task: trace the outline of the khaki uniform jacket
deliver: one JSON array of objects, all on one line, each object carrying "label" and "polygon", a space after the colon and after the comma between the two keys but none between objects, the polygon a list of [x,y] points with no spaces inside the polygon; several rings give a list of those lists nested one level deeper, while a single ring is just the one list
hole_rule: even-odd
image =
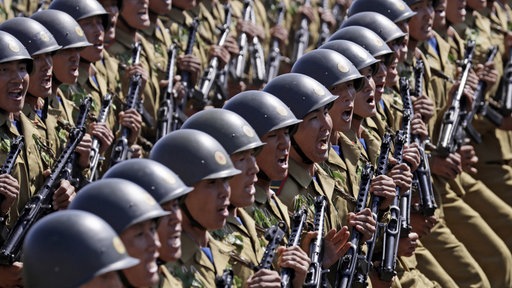
[{"label": "khaki uniform jacket", "polygon": [[[289,230],[291,228],[290,223],[290,217],[289,210],[273,192],[269,198],[267,193],[261,186],[255,185],[256,191],[255,196],[255,200],[253,205],[244,208],[247,213],[254,219],[258,228],[266,229],[271,227],[267,224],[274,225],[280,221],[284,221]],[[259,221],[255,214],[257,210],[263,214],[270,223],[259,223]],[[289,231],[284,231],[288,234]]]},{"label": "khaki uniform jacket", "polygon": [[161,265],[160,267],[159,265],[159,282],[157,286],[154,288],[176,288],[183,287],[183,286],[182,282],[171,274],[165,265]]},{"label": "khaki uniform jacket", "polygon": [[411,287],[416,287],[433,288],[435,287],[440,288],[441,286],[434,282],[429,279],[417,269],[416,270],[417,262],[416,258],[414,255],[410,257],[398,257],[397,260],[396,272],[401,286],[396,286],[395,284],[391,287],[404,287],[402,288]]}]

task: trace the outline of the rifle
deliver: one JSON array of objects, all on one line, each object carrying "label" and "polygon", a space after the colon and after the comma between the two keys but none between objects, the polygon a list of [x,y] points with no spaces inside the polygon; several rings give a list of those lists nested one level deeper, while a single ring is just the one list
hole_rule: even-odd
[{"label": "rifle", "polygon": [[[100,160],[103,161],[105,158],[101,156],[99,152],[100,148],[100,144],[99,140],[95,137],[93,137],[92,140],[91,150],[89,158],[90,160],[90,170],[89,168],[90,173],[89,180],[90,182],[94,181],[97,177],[97,170]],[[102,100],[101,107],[99,114],[97,118],[97,123],[105,123],[107,119],[110,112],[110,108],[113,100],[111,94],[105,94]]]},{"label": "rifle", "polygon": [[[483,80],[479,80],[477,87],[474,94],[474,102],[464,122],[465,126],[465,130],[468,135],[478,144],[482,142],[481,136],[472,125],[472,121],[474,116],[478,114],[485,117],[497,127],[501,125],[502,120],[503,116],[489,105],[485,99],[485,91],[487,87],[487,83]],[[490,62],[494,60],[498,50],[498,46],[494,46],[489,49],[487,56],[486,62]]]},{"label": "rifle", "polygon": [[227,268],[223,270],[223,272],[222,276],[217,276],[215,280],[216,288],[232,288],[234,275],[232,269]]},{"label": "rifle", "polygon": [[322,269],[323,247],[324,224],[325,220],[325,215],[327,207],[327,200],[326,196],[317,196],[314,205],[315,209],[314,222],[314,229],[317,233],[316,238],[311,242],[310,247],[310,256],[311,262],[306,275],[305,281],[303,287],[309,287],[307,288],[316,287],[316,288],[323,287],[327,287],[327,281],[326,277],[328,269],[324,270]]},{"label": "rifle", "polygon": [[282,241],[285,235],[286,225],[282,220],[280,222],[273,226],[269,228],[265,231],[265,238],[268,242],[265,250],[259,265],[256,266],[254,270],[257,271],[263,269],[271,269],[273,260],[277,249],[279,245]]},{"label": "rifle", "polygon": [[[300,244],[301,235],[307,220],[307,210],[304,206],[294,213],[291,219],[292,224],[289,241],[286,247],[297,246]],[[289,288],[291,285],[290,281],[293,278],[294,270],[290,268],[283,268],[281,272],[281,288]]]},{"label": "rifle", "polygon": [[[353,227],[351,230],[349,239],[350,247],[349,249],[338,263],[337,276],[335,287],[340,288],[344,288],[359,287],[366,287],[367,277],[371,263],[367,263],[367,259],[360,249],[360,245],[362,234]],[[355,213],[359,213],[366,207],[369,193],[371,180],[373,175],[373,167],[368,162],[363,169],[361,176],[361,180]]]},{"label": "rifle", "polygon": [[[0,170],[0,174],[11,174],[12,170],[14,169],[14,165],[20,153],[24,146],[24,138],[23,136],[19,136],[11,143],[9,152],[6,159],[4,163],[1,167]],[[0,206],[4,199],[6,199],[4,195],[0,194]]]},{"label": "rifle", "polygon": [[177,128],[177,122],[179,118],[175,113],[178,113],[175,101],[176,94],[174,90],[174,68],[176,65],[176,58],[178,49],[176,44],[172,44],[167,51],[168,57],[167,75],[168,85],[165,94],[161,103],[158,110],[158,125],[156,133],[156,141],[162,138],[169,133]]},{"label": "rifle", "polygon": [[[267,60],[267,83],[278,75],[279,71],[280,64],[282,57],[279,45],[279,39],[273,36],[271,43],[269,56]],[[281,25],[284,20],[284,13],[285,11],[283,2],[279,1],[277,5],[277,9],[278,15],[276,25]]]},{"label": "rifle", "polygon": [[[329,37],[331,33],[330,32],[329,24],[321,19],[321,23],[319,39],[316,47],[318,48],[319,47],[325,43]],[[324,12],[329,10],[329,1],[327,0],[323,0],[322,3],[322,8]]]},{"label": "rifle", "polygon": [[[121,126],[121,136],[116,141],[113,147],[111,157],[111,166],[116,164],[129,158],[129,147],[128,138],[131,132],[127,127]],[[126,98],[125,112],[130,109],[135,109],[138,107],[140,100],[142,77],[138,72],[131,77],[129,84],[129,89]],[[132,64],[137,64],[140,62],[141,44],[140,42],[136,42],[133,48],[132,59]]]},{"label": "rifle", "polygon": [[[380,266],[376,268],[380,278],[384,281],[391,281],[396,274],[395,270],[396,266],[396,258],[398,250],[401,222],[399,203],[400,192],[400,188],[396,187],[396,195],[389,209],[389,221],[386,226],[383,241],[383,249],[380,261]],[[406,136],[404,130],[399,130],[395,136],[395,148],[394,157],[400,164],[402,161],[402,153],[404,145],[406,142]]]},{"label": "rifle", "polygon": [[4,243],[0,248],[0,265],[9,265],[21,259],[23,241],[28,231],[39,219],[53,211],[52,205],[55,188],[66,175],[66,167],[75,152],[74,151],[82,139],[86,132],[84,127],[77,127],[72,129],[69,135],[69,140],[65,148],[57,160],[52,168],[52,173],[45,181],[43,185],[35,195],[30,198],[22,210],[18,219],[7,235]]},{"label": "rifle", "polygon": [[[189,28],[188,38],[187,43],[184,53],[185,55],[189,55],[193,53],[193,49],[196,41],[196,35],[199,24],[199,20],[196,16],[193,20]],[[194,94],[194,86],[192,80],[191,73],[188,71],[181,71],[180,74],[181,78],[181,82],[185,91],[185,100],[191,99]],[[181,122],[179,126],[181,126]]]},{"label": "rifle", "polygon": [[[233,59],[234,71],[232,71],[233,76],[236,81],[242,81],[244,77],[245,67],[247,59],[249,52],[248,37],[245,32],[241,32],[238,38],[239,52],[237,56]],[[252,0],[244,0],[243,21],[250,21],[251,19]]]},{"label": "rifle", "polygon": [[499,92],[500,98],[496,100],[499,104],[499,110],[503,116],[509,116],[512,112],[512,48],[509,51],[509,59],[505,67],[503,75],[501,80],[500,87],[500,94]]},{"label": "rifle", "polygon": [[[198,92],[197,90],[198,95],[197,97],[202,99],[203,103],[208,103],[208,96],[214,83],[220,84],[216,81],[219,71],[219,61],[218,57],[213,57],[210,61],[208,66],[203,75],[200,82]],[[216,46],[223,46],[227,38],[230,31],[231,19],[231,9],[229,3],[224,6],[226,12],[224,24],[218,28],[222,33]],[[221,94],[221,99],[215,99],[218,100],[223,100],[227,98],[223,90],[224,87],[219,85],[217,88]]]},{"label": "rifle", "polygon": [[[253,82],[256,83],[261,83],[265,82],[266,78],[265,72],[266,74],[265,61],[265,57],[264,52],[258,37],[252,37],[252,45],[250,46],[251,54],[251,66],[254,67],[254,71]],[[256,18],[253,6],[251,9],[251,21],[254,25],[256,22]]]},{"label": "rifle", "polygon": [[443,116],[439,139],[438,139],[436,152],[442,157],[446,157],[451,153],[457,150],[464,142],[465,134],[463,130],[465,125],[463,122],[466,120],[466,103],[463,99],[464,88],[467,82],[475,47],[475,41],[468,41],[466,49],[466,54],[462,64],[463,71],[459,86],[454,96],[450,107]]},{"label": "rifle", "polygon": [[[294,41],[294,51],[292,55],[293,55],[293,62],[296,62],[304,53],[308,46],[309,40],[309,22],[308,18],[304,15],[303,15],[301,20],[299,29],[295,32]],[[310,0],[304,0],[304,6],[310,5]]]}]

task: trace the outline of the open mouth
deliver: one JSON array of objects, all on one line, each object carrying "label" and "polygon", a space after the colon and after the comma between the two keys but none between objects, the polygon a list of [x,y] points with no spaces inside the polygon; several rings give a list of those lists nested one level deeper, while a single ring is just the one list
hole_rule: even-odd
[{"label": "open mouth", "polygon": [[353,107],[350,107],[350,109],[348,109],[342,112],[341,116],[344,121],[346,122],[350,122],[352,115],[353,111]]},{"label": "open mouth", "polygon": [[22,99],[23,97],[23,89],[21,88],[17,89],[13,89],[8,92],[8,96],[10,99],[18,101]]},{"label": "open mouth", "polygon": [[287,153],[283,155],[277,159],[277,162],[279,166],[283,168],[287,168],[288,166],[288,157],[289,159],[288,153]]},{"label": "open mouth", "polygon": [[52,76],[51,74],[47,74],[42,80],[41,82],[41,86],[47,89],[50,89],[52,84]]},{"label": "open mouth", "polygon": [[322,150],[327,150],[329,146],[329,133],[328,133],[318,141],[318,148]]}]

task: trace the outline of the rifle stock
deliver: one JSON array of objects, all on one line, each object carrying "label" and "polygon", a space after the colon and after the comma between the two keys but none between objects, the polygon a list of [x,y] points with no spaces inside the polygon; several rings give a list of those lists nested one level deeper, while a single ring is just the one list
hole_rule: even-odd
[{"label": "rifle stock", "polygon": [[[24,146],[24,137],[22,136],[17,136],[13,141],[10,146],[10,149],[8,154],[4,163],[0,169],[0,175],[3,174],[11,174],[14,167],[15,162]],[[0,194],[0,206],[5,198],[5,196]]]}]

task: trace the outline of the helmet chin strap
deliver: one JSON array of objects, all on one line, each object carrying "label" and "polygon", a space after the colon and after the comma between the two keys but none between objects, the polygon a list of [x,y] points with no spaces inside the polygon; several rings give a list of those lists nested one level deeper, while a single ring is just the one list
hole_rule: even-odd
[{"label": "helmet chin strap", "polygon": [[191,214],[189,210],[186,205],[185,201],[185,197],[183,197],[180,202],[180,207],[185,214],[189,220],[192,226],[206,231],[207,229],[198,222]]},{"label": "helmet chin strap", "polygon": [[291,138],[291,145],[295,150],[301,158],[303,162],[304,163],[310,165],[315,163],[310,159],[308,158],[295,140],[293,135],[289,138]]},{"label": "helmet chin strap", "polygon": [[126,276],[122,270],[118,270],[117,273],[123,285],[123,287],[128,288],[135,288],[129,281]]}]

